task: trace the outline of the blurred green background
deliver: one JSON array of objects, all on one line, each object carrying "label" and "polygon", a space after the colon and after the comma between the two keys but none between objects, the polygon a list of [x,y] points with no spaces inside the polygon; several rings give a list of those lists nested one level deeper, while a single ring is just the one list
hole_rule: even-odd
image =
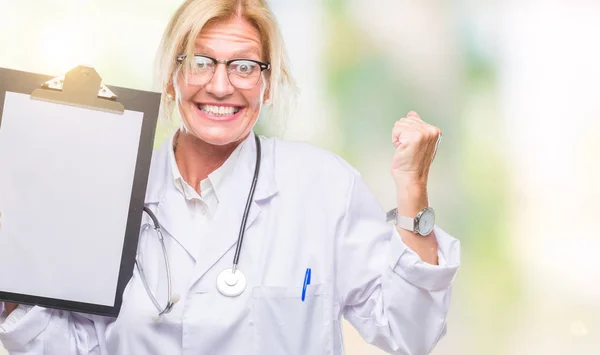
[{"label": "blurred green background", "polygon": [[[429,189],[431,203],[436,209],[440,226],[463,242],[463,265],[455,284],[448,333],[435,350],[435,355],[566,354],[600,354],[600,234],[594,224],[600,219],[600,66],[600,1],[588,0],[546,2],[527,0],[453,1],[355,0],[269,0],[281,26],[301,92],[298,110],[288,119],[263,117],[258,125],[261,133],[310,142],[336,152],[358,168],[385,209],[394,206],[395,193],[389,170],[393,148],[390,135],[393,123],[412,109],[445,132],[431,173]],[[0,0],[0,66],[58,76],[79,64],[94,65],[107,84],[147,90],[153,90],[153,62],[162,31],[181,0],[114,0],[92,1],[70,0]],[[363,341],[351,326],[345,324],[347,355],[383,354]],[[162,122],[157,135],[157,145],[170,133],[174,125]]]}]

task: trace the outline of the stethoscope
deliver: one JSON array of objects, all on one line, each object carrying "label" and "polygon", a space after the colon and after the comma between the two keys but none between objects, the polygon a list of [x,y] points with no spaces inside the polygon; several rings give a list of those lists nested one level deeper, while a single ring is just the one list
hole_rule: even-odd
[{"label": "stethoscope", "polygon": [[[255,133],[256,151],[256,163],[253,178],[242,219],[238,236],[232,267],[223,270],[217,275],[216,286],[218,291],[225,296],[230,297],[235,297],[243,293],[247,284],[247,279],[243,272],[238,268],[238,264],[246,225],[250,208],[257,183],[260,168],[261,156],[261,146],[259,137]],[[144,287],[153,304],[159,312],[158,316],[153,318],[157,320],[164,314],[169,313],[181,297],[177,294],[173,294],[172,287],[170,265],[162,231],[158,220],[152,211],[145,205],[142,211],[148,214],[151,219],[161,245],[166,269],[168,300],[166,306],[161,306],[151,290],[148,284],[142,265],[136,256],[135,264],[138,270]]]}]

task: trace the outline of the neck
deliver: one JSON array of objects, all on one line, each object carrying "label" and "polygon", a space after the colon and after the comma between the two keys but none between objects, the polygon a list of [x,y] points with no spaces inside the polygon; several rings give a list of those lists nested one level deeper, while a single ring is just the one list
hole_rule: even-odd
[{"label": "neck", "polygon": [[176,134],[174,141],[175,159],[180,172],[184,180],[200,194],[200,182],[208,177],[208,175],[220,167],[228,158],[242,140],[222,146],[218,146],[207,143],[188,133],[183,130],[179,130]]}]

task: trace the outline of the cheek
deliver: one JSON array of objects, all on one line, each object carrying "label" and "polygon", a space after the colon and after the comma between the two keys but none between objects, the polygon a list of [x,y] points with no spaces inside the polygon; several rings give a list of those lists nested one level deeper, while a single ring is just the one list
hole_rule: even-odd
[{"label": "cheek", "polygon": [[190,99],[192,97],[198,92],[198,87],[188,86],[184,84],[180,84],[182,85],[178,85],[178,90],[180,98],[182,101],[186,101]]},{"label": "cheek", "polygon": [[258,87],[248,92],[244,95],[248,103],[249,107],[252,111],[257,111],[261,109],[263,103],[265,90],[261,87]]},{"label": "cheek", "polygon": [[191,86],[186,83],[185,79],[179,70],[178,73],[174,75],[173,79],[175,86],[174,88],[177,96],[181,102],[185,102],[197,94],[200,89],[196,86]]}]

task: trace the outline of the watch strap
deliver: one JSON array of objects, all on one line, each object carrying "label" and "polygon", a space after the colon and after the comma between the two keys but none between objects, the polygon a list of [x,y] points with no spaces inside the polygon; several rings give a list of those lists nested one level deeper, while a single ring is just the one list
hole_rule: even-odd
[{"label": "watch strap", "polygon": [[396,225],[401,228],[412,232],[417,232],[416,227],[415,219],[403,216],[401,216],[397,214],[396,219]]},{"label": "watch strap", "polygon": [[387,222],[392,222],[400,228],[414,232],[416,232],[415,227],[415,219],[399,215],[396,207],[387,213],[386,218]]}]

